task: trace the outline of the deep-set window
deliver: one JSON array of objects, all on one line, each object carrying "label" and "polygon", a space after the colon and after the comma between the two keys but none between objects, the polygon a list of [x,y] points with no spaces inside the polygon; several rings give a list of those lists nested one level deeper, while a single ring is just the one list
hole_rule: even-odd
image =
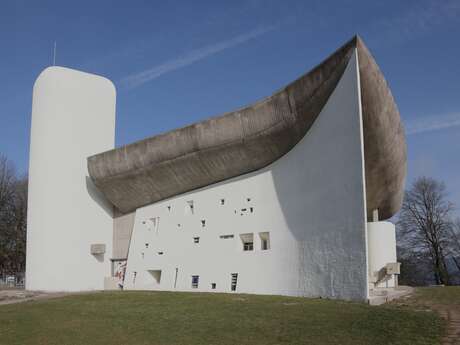
[{"label": "deep-set window", "polygon": [[242,242],[243,251],[253,251],[254,249],[254,237],[253,233],[248,233],[246,234],[240,234],[240,238]]},{"label": "deep-set window", "polygon": [[216,283],[212,283],[211,285],[211,289],[216,289]]},{"label": "deep-set window", "polygon": [[270,236],[269,232],[260,232],[259,234],[261,242],[261,250],[269,250],[270,248]]},{"label": "deep-set window", "polygon": [[199,282],[199,277],[198,275],[194,275],[193,277],[192,275],[192,282],[191,287],[194,288],[198,288]]},{"label": "deep-set window", "polygon": [[237,283],[238,273],[232,273],[231,276],[231,291],[236,291],[237,285]]},{"label": "deep-set window", "polygon": [[252,251],[253,249],[253,242],[245,242],[243,245],[243,250],[246,251]]}]

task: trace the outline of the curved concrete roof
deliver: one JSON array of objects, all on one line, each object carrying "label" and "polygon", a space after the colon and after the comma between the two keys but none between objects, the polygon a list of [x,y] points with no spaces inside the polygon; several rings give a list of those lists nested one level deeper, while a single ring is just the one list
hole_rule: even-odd
[{"label": "curved concrete roof", "polygon": [[390,218],[401,207],[406,170],[406,149],[404,133],[397,107],[385,80],[373,58],[359,37],[355,37],[340,48],[323,62],[306,74],[274,94],[247,107],[109,151],[88,157],[88,171],[95,185],[118,210],[125,213],[166,198],[260,169],[277,160],[295,146],[307,132],[321,111],[342,75],[356,47],[358,52],[363,114],[367,204],[368,212],[377,208],[382,219]]}]

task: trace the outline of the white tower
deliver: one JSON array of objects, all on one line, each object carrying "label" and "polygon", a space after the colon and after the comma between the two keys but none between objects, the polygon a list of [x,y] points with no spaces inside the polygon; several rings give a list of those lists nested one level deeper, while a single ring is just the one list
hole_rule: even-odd
[{"label": "white tower", "polygon": [[111,267],[110,262],[112,246],[112,208],[106,204],[93,186],[87,172],[87,156],[114,148],[115,122],[115,106],[116,92],[113,83],[106,78],[61,67],[49,67],[42,72],[35,82],[33,95],[29,174],[28,224],[27,238],[26,289],[33,290],[76,291],[104,288],[104,276],[109,276]]}]

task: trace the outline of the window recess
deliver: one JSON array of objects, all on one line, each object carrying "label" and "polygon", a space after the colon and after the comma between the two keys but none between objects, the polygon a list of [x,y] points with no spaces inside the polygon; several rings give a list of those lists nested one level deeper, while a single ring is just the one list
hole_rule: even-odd
[{"label": "window recess", "polygon": [[253,251],[254,249],[254,237],[253,233],[247,233],[245,234],[240,234],[240,237],[242,244],[243,251]]},{"label": "window recess", "polygon": [[269,250],[270,248],[270,236],[269,232],[260,232],[259,235],[261,243],[261,250]]}]

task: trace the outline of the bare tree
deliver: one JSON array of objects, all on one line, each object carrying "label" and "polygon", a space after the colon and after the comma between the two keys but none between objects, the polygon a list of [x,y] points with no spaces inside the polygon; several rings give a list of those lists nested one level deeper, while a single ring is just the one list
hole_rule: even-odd
[{"label": "bare tree", "polygon": [[[452,203],[446,200],[446,192],[444,184],[431,178],[424,177],[420,177],[413,184],[410,190],[406,191],[405,196],[398,223],[400,246],[405,249],[405,257],[409,256],[428,259],[437,284],[450,284],[450,278],[446,263],[446,256],[452,249],[451,245],[453,239],[451,214],[454,208]],[[417,261],[422,265],[423,260]]]},{"label": "bare tree", "polygon": [[24,271],[25,267],[26,226],[27,226],[27,178],[18,178],[12,163],[4,156],[0,154],[0,274],[14,274]]}]

